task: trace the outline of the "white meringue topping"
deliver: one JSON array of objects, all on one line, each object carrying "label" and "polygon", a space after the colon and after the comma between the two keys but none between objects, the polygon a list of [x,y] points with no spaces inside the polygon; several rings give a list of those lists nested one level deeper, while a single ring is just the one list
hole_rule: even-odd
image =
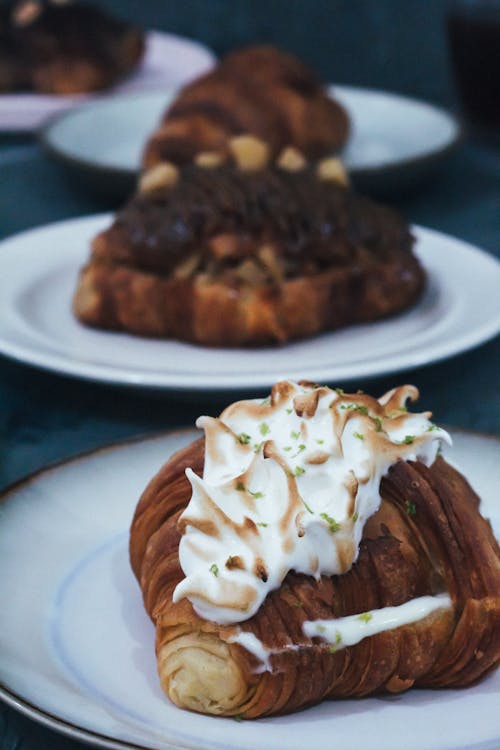
[{"label": "white meringue topping", "polygon": [[189,469],[185,471],[192,486],[192,497],[179,522],[183,534],[179,548],[180,563],[186,577],[175,588],[174,601],[187,597],[200,617],[223,624],[243,621],[255,614],[270,591],[279,587],[289,571],[318,577],[345,573],[356,560],[365,522],[380,507],[379,481],[398,460],[419,460],[431,466],[443,440],[451,442],[447,433],[430,422],[431,413],[407,414],[405,400],[416,400],[419,391],[411,386],[400,386],[377,400],[364,394],[348,394],[325,387],[282,381],[273,387],[270,399],[239,401],[226,408],[219,418],[199,417],[197,425],[205,430],[206,446],[203,479]]}]

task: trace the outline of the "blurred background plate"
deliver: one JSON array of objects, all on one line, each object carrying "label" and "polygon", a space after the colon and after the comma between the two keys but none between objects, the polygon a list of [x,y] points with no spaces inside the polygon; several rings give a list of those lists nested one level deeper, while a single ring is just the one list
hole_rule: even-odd
[{"label": "blurred background plate", "polygon": [[406,190],[432,174],[460,141],[461,130],[457,120],[448,112],[426,102],[386,92],[342,86],[335,86],[330,90],[350,114],[352,127],[351,136],[343,153],[346,164],[358,189],[365,192],[378,193],[387,193]]},{"label": "blurred background plate", "polygon": [[360,324],[281,346],[240,349],[209,348],[174,340],[152,339],[84,327],[76,320],[70,309],[79,270],[87,261],[92,238],[111,223],[111,214],[102,214],[57,223],[26,232],[2,242],[0,246],[0,352],[26,363],[62,374],[111,384],[202,392],[266,388],[284,377],[336,384],[419,367],[467,350],[491,338],[500,331],[500,311],[497,300],[500,283],[500,263],[493,257],[475,247],[430,229],[412,227],[416,238],[415,251],[428,273],[428,285],[421,299],[410,309],[398,315],[369,324]]},{"label": "blurred background plate", "polygon": [[215,56],[208,48],[196,41],[172,34],[161,32],[151,31],[146,34],[146,49],[142,62],[135,72],[116,86],[97,95],[62,96],[28,93],[0,94],[0,131],[14,132],[35,130],[55,114],[73,107],[77,104],[90,98],[107,94],[130,94],[142,91],[181,86],[211,68],[215,62]]},{"label": "blurred background plate", "polygon": [[[461,129],[454,117],[445,111],[424,102],[393,94],[367,89],[343,86],[331,86],[330,90],[349,112],[352,125],[351,137],[344,152],[344,159],[355,184],[360,190],[373,193],[386,193],[405,190],[431,174],[458,143]],[[165,109],[175,95],[174,88],[161,92],[110,98],[82,106],[52,120],[42,132],[41,139],[48,152],[81,178],[94,190],[121,198],[133,191],[145,142],[154,129]]]}]

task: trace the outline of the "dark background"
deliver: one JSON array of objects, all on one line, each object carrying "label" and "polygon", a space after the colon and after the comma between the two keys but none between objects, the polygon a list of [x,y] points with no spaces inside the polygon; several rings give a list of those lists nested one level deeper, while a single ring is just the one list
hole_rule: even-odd
[{"label": "dark background", "polygon": [[450,2],[446,0],[186,0],[151,0],[141,3],[134,0],[101,0],[100,5],[149,28],[156,28],[198,39],[212,48],[220,56],[234,47],[257,42],[273,43],[297,54],[314,67],[326,81],[387,89],[445,104],[453,103],[453,95],[445,32],[445,18]]}]

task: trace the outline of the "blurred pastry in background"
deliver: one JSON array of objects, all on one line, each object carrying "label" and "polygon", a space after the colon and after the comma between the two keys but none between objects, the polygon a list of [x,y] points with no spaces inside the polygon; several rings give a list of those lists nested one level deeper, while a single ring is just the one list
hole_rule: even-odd
[{"label": "blurred pastry in background", "polygon": [[328,95],[315,74],[296,57],[270,46],[255,46],[236,51],[228,55],[215,70],[199,78],[181,90],[166,112],[161,123],[146,145],[143,162],[146,168],[167,160],[177,164],[188,163],[200,152],[207,151],[227,154],[231,137],[246,133],[250,133],[265,141],[269,148],[271,157],[275,157],[287,146],[295,146],[309,159],[316,159],[341,148],[347,140],[349,129],[348,115],[342,106]]},{"label": "blurred pastry in background", "polygon": [[17,0],[0,6],[0,91],[33,91],[46,94],[71,95],[104,89],[110,86],[131,72],[141,60],[144,50],[143,32],[138,28],[114,17],[95,6],[78,2],[55,0]]},{"label": "blurred pastry in background", "polygon": [[412,250],[413,238],[406,222],[395,212],[351,191],[340,161],[333,157],[310,163],[298,149],[288,145],[273,162],[272,147],[250,134],[227,139],[227,157],[213,150],[199,153],[191,164],[177,166],[170,162],[159,163],[143,175],[139,191],[117,215],[113,225],[94,239],[90,262],[81,272],[74,301],[75,315],[87,325],[141,335],[174,338],[211,346],[250,346],[280,343],[359,322],[371,321],[399,312],[416,302],[425,286],[425,273]]},{"label": "blurred pastry in background", "polygon": [[280,344],[359,322],[373,321],[396,313],[416,303],[425,285],[425,273],[412,250],[413,238],[406,222],[395,212],[352,192],[342,163],[331,153],[342,146],[348,135],[349,119],[342,107],[329,97],[312,72],[293,56],[266,46],[249,48],[230,54],[215,70],[182,89],[165,114],[163,121],[146,145],[139,191],[117,215],[113,224],[94,239],[89,263],[81,271],[73,304],[75,315],[86,325],[144,336],[172,338],[209,346],[229,347]]}]

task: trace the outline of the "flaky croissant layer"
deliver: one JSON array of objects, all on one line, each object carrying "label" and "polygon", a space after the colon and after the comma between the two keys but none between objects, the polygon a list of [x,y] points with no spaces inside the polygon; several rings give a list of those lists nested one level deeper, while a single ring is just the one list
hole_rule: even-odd
[{"label": "flaky croissant layer", "polygon": [[[201,475],[204,461],[204,440],[198,440],[172,457],[150,483],[141,497],[132,524],[130,544],[131,563],[142,589],[145,606],[157,628],[156,646],[161,687],[178,706],[205,713],[253,718],[294,711],[327,698],[363,696],[383,691],[400,692],[413,686],[435,688],[467,686],[483,677],[500,662],[500,551],[488,522],[479,514],[479,499],[462,475],[439,457],[429,469],[419,462],[398,462],[381,482],[382,505],[365,526],[358,560],[345,575],[316,579],[291,572],[279,589],[270,594],[255,616],[238,626],[223,626],[199,618],[186,598],[173,604],[172,592],[183,576],[178,557],[179,535],[176,522],[190,499],[190,487],[184,472],[188,466]],[[418,621],[368,637],[355,645],[337,649],[320,638],[306,638],[303,622],[344,617],[402,604],[413,599],[448,591],[453,606],[440,608]],[[269,656],[267,665],[234,639],[243,633],[266,649]]]}]

